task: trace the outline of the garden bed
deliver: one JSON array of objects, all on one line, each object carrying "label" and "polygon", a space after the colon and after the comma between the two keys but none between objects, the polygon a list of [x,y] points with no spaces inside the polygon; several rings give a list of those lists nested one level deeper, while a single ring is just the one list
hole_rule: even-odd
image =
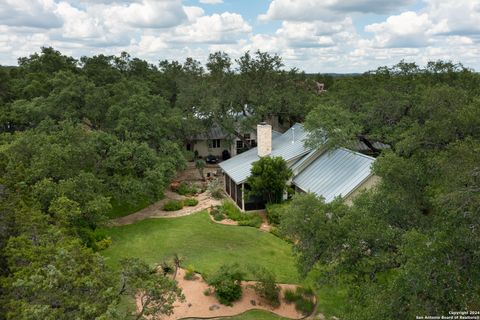
[{"label": "garden bed", "polygon": [[[298,286],[289,284],[279,284],[281,291],[281,303],[279,307],[273,308],[263,302],[251,287],[256,281],[246,281],[242,282],[242,297],[239,301],[234,302],[232,306],[226,306],[219,303],[214,294],[206,295],[203,293],[209,290],[209,286],[203,279],[201,275],[197,275],[196,280],[185,280],[184,278],[186,271],[182,269],[179,269],[176,279],[185,297],[185,301],[181,302],[177,301],[174,306],[174,314],[162,317],[162,319],[166,319],[197,318],[224,317],[238,315],[250,310],[258,309],[268,311],[276,314],[280,316],[292,319],[300,319],[306,316],[296,310],[293,303],[287,304],[284,300],[284,292],[288,289],[295,290]],[[139,306],[139,300],[136,305]]]}]

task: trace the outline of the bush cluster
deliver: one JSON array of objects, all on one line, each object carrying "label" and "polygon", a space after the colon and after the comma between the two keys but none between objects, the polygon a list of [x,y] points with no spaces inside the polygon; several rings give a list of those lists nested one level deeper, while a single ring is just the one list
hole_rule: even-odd
[{"label": "bush cluster", "polygon": [[208,183],[207,190],[214,199],[221,199],[224,197],[223,188],[221,181],[218,179],[213,179]]},{"label": "bush cluster", "polygon": [[193,280],[197,279],[195,269],[193,265],[189,265],[186,269],[186,274],[185,272],[184,279],[187,280]]},{"label": "bush cluster", "polygon": [[311,288],[306,288],[298,287],[295,291],[291,290],[286,290],[284,294],[284,300],[288,303],[295,303],[296,310],[300,312],[304,315],[310,315],[314,310],[315,305],[313,301],[314,292]]},{"label": "bush cluster", "polygon": [[223,201],[221,206],[218,207],[218,210],[225,216],[232,220],[237,221],[239,226],[249,226],[259,228],[262,223],[262,218],[258,214],[252,213],[242,213],[234,203],[230,201]]},{"label": "bush cluster", "polygon": [[218,207],[214,207],[216,208],[212,208],[212,210],[210,212],[215,221],[220,221],[226,218],[226,216],[220,211]]},{"label": "bush cluster", "polygon": [[284,203],[276,204],[267,204],[266,209],[266,214],[269,224],[276,226],[280,224],[281,213],[285,207],[289,203],[285,202]]},{"label": "bush cluster", "polygon": [[242,295],[241,281],[244,279],[244,272],[240,268],[238,264],[231,264],[229,265],[225,264],[220,267],[218,271],[208,278],[208,284],[215,289],[215,294],[220,303],[226,305],[232,305],[232,302],[236,301],[240,299]]},{"label": "bush cluster", "polygon": [[257,283],[253,287],[256,293],[268,304],[275,308],[280,305],[279,292],[280,294],[280,287],[276,283],[275,276],[272,272],[262,267],[257,267],[252,271],[257,279]]},{"label": "bush cluster", "polygon": [[181,182],[176,191],[178,194],[186,196],[189,196],[197,194],[199,190],[197,186],[194,184],[190,184],[186,182]]},{"label": "bush cluster", "polygon": [[186,206],[195,206],[197,205],[199,201],[197,199],[193,198],[187,198],[183,200],[183,204]]},{"label": "bush cluster", "polygon": [[178,200],[168,200],[163,206],[163,210],[166,211],[177,211],[182,209],[184,205],[182,201]]}]

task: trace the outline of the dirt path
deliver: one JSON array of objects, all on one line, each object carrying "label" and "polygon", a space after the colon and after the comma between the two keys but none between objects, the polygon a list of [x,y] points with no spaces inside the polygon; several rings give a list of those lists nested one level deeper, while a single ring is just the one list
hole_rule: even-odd
[{"label": "dirt path", "polygon": [[[232,306],[221,305],[213,294],[207,295],[203,294],[209,287],[207,283],[202,279],[201,275],[197,275],[197,280],[184,280],[185,270],[179,269],[176,279],[180,288],[185,296],[185,301],[181,302],[177,301],[174,305],[174,313],[170,316],[164,316],[161,318],[171,320],[185,318],[194,318],[198,317],[203,318],[231,316],[240,314],[248,310],[257,309],[269,311],[286,318],[295,319],[299,319],[305,317],[295,309],[294,304],[286,304],[283,300],[283,295],[286,289],[295,289],[296,285],[284,284],[278,284],[281,288],[281,305],[277,308],[273,308],[267,305],[259,298],[251,287],[256,282],[250,281],[246,281],[242,282],[242,298],[238,301],[234,302]],[[139,297],[137,297],[137,308],[141,308]]]},{"label": "dirt path", "polygon": [[192,207],[186,206],[177,211],[165,211],[162,209],[164,204],[171,199],[180,200],[187,198],[170,191],[165,191],[165,198],[135,213],[122,217],[111,220],[112,224],[116,226],[127,225],[149,218],[168,218],[185,216],[203,210],[207,209],[213,206],[221,204],[221,201],[211,198],[207,191],[195,197],[188,197],[191,198],[196,198],[199,202],[197,205]]}]

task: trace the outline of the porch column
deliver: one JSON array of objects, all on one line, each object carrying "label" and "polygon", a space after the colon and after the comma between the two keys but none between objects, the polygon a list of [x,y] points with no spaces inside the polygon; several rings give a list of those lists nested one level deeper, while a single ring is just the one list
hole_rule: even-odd
[{"label": "porch column", "polygon": [[245,192],[244,183],[242,183],[242,211],[245,211]]}]

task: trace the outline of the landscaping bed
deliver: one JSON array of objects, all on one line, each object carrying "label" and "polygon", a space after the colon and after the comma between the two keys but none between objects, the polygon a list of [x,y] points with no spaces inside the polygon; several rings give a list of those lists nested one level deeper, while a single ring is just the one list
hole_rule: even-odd
[{"label": "landscaping bed", "polygon": [[233,302],[231,306],[221,305],[213,294],[204,295],[212,289],[201,275],[197,274],[193,280],[185,280],[186,270],[179,269],[176,279],[185,297],[185,301],[181,302],[177,301],[174,305],[174,314],[162,318],[165,319],[176,319],[192,317],[199,317],[203,318],[232,316],[241,314],[249,310],[257,309],[267,311],[289,319],[300,319],[306,315],[298,311],[293,303],[287,303],[284,298],[285,292],[296,291],[298,286],[290,284],[279,284],[281,304],[278,307],[274,308],[265,303],[256,293],[252,287],[257,283],[254,281],[245,281],[241,283],[242,293],[242,297],[237,301]]}]

